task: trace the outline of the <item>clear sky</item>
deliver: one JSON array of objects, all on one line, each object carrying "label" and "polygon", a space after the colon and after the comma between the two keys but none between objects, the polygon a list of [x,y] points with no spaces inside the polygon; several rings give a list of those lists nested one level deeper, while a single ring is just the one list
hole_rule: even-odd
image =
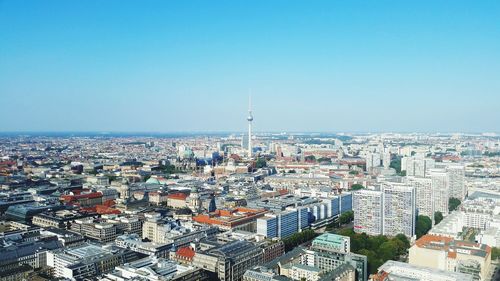
[{"label": "clear sky", "polygon": [[317,1],[266,0],[260,1],[172,1],[80,0],[42,1],[0,0],[0,131],[245,131],[249,88],[252,92],[254,111],[254,126],[256,131],[422,131],[463,132],[500,131],[500,1],[427,1],[423,0]]}]

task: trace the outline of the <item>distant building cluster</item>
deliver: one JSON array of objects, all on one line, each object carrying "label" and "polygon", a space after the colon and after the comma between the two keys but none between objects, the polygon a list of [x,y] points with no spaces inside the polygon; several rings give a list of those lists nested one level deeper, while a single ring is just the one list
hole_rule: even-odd
[{"label": "distant building cluster", "polygon": [[[155,136],[0,136],[0,280],[61,280],[154,281],[167,280],[278,281],[282,280],[347,281],[433,280],[444,281],[469,280],[493,280],[498,261],[496,257],[500,242],[500,175],[498,169],[500,142],[497,135],[389,134],[320,134],[254,133],[251,107],[248,116],[248,133],[234,134]],[[379,241],[392,245],[394,236],[400,240],[398,255],[370,251],[366,241]],[[430,222],[427,230],[422,230],[423,220]]]}]

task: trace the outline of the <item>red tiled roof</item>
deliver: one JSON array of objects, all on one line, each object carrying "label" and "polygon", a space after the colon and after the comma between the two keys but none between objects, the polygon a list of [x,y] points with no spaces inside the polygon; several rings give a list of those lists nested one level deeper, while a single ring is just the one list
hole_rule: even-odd
[{"label": "red tiled roof", "polygon": [[168,199],[181,200],[185,200],[188,196],[187,194],[183,193],[173,193],[168,195]]},{"label": "red tiled roof", "polygon": [[75,195],[62,195],[61,198],[62,199],[66,201],[70,201],[88,198],[86,199],[100,198],[102,197],[102,193],[98,192],[92,192],[94,193],[90,193]]},{"label": "red tiled roof", "polygon": [[179,256],[184,257],[190,259],[194,258],[195,252],[191,247],[182,247],[178,249],[176,253]]}]

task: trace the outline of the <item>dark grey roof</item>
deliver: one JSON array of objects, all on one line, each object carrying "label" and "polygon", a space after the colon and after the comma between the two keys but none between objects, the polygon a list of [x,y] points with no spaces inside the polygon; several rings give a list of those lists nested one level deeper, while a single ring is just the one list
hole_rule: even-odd
[{"label": "dark grey roof", "polygon": [[35,254],[38,251],[52,250],[57,249],[62,247],[61,242],[55,239],[50,240],[36,241],[29,242],[19,245],[11,245],[0,249],[0,264],[8,264],[12,262],[15,262],[18,258],[27,256]]},{"label": "dark grey roof", "polygon": [[233,241],[226,244],[221,247],[212,249],[208,251],[211,255],[212,254],[229,258],[233,258],[251,250],[257,248],[254,244],[248,241]]}]

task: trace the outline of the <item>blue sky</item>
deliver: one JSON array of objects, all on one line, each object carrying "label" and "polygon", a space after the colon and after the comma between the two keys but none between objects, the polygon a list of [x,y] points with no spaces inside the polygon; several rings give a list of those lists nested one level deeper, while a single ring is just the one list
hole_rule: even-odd
[{"label": "blue sky", "polygon": [[500,1],[384,1],[172,1],[129,1],[123,0],[45,1],[0,0],[0,131],[245,131],[249,88],[252,92],[256,131],[422,131],[463,132],[500,131]]}]

